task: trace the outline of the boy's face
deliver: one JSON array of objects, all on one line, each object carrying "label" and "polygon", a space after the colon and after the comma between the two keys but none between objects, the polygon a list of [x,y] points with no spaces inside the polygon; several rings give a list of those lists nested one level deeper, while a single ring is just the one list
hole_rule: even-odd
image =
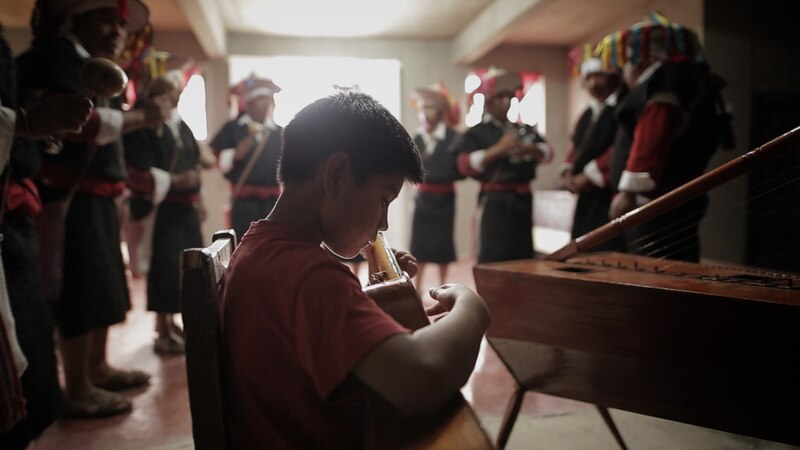
[{"label": "boy's face", "polygon": [[323,218],[323,241],[329,250],[344,258],[354,257],[375,238],[378,231],[388,229],[387,215],[389,204],[398,196],[405,179],[401,172],[372,175],[361,185],[357,184],[350,171],[341,180],[341,185],[329,208],[330,213]]}]

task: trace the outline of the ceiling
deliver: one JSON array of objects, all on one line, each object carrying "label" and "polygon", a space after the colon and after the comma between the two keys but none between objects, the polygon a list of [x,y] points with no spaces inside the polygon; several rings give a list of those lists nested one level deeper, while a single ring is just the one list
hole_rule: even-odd
[{"label": "ceiling", "polygon": [[[154,30],[191,30],[210,57],[225,55],[225,41],[228,33],[251,33],[280,36],[303,37],[437,38],[452,39],[463,47],[461,51],[466,57],[477,52],[484,52],[501,43],[574,46],[593,32],[613,22],[619,12],[642,7],[652,0],[618,0],[600,2],[592,0],[339,0],[335,2],[323,0],[143,0],[150,8]],[[26,28],[35,0],[13,0],[0,3],[0,23],[9,28]]]}]

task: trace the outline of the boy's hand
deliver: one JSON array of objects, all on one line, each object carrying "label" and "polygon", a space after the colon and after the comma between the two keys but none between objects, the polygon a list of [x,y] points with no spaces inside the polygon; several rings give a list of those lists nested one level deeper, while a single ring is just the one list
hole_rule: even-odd
[{"label": "boy's hand", "polygon": [[392,249],[395,257],[401,269],[407,273],[410,278],[415,277],[418,272],[418,267],[416,258],[408,251],[398,250]]},{"label": "boy's hand", "polygon": [[471,289],[461,284],[445,284],[437,288],[433,288],[429,291],[430,297],[439,303],[427,308],[426,312],[428,316],[432,316],[450,311],[457,301],[476,300],[483,303],[483,299]]},{"label": "boy's hand", "polygon": [[[401,270],[406,272],[411,279],[418,273],[418,267],[416,258],[409,252],[401,250],[392,249],[394,255]],[[379,272],[380,270],[377,264],[377,260],[373,246],[370,245],[362,249],[361,253],[367,261],[368,265],[368,272],[370,274]]]}]

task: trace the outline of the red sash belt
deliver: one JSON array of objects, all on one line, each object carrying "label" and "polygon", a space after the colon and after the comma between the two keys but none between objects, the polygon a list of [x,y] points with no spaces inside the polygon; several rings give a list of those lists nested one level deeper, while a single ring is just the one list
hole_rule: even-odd
[{"label": "red sash belt", "polygon": [[68,191],[75,187],[76,191],[97,196],[113,198],[123,194],[125,189],[125,185],[124,181],[111,181],[88,174],[85,174],[76,187],[75,183],[78,175],[74,169],[56,165],[42,165],[38,176],[44,184],[50,187],[61,190]]},{"label": "red sash belt", "polygon": [[199,201],[199,194],[195,193],[170,193],[164,198],[163,202],[165,203],[182,204],[180,205],[192,206]]},{"label": "red sash belt", "polygon": [[416,185],[420,192],[423,192],[437,194],[446,194],[455,192],[454,183],[420,183]]},{"label": "red sash belt", "polygon": [[[42,204],[39,195],[38,190],[32,180],[26,178],[20,181],[10,180],[8,184],[8,191],[5,198],[5,213],[10,213],[14,211],[26,217],[33,217],[40,213],[42,208]],[[0,185],[0,196],[2,193],[2,185]]]},{"label": "red sash belt", "polygon": [[278,197],[281,192],[280,186],[252,185],[254,184],[243,184],[236,196],[236,198],[255,198],[264,200]]},{"label": "red sash belt", "polygon": [[522,183],[508,182],[483,182],[481,185],[481,192],[513,192],[517,194],[528,194],[531,192],[529,182]]}]

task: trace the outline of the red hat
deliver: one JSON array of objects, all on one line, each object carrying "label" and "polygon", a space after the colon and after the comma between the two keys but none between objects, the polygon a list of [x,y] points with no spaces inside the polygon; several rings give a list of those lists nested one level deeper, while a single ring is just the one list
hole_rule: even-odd
[{"label": "red hat", "polygon": [[520,96],[523,85],[521,77],[519,73],[502,69],[492,67],[481,76],[481,83],[478,90],[485,95],[487,99],[493,97],[498,94],[504,92],[510,92],[515,97]]},{"label": "red hat", "polygon": [[245,102],[261,96],[270,96],[281,91],[281,88],[276,85],[270,78],[259,78],[254,75],[256,74],[251,74],[249,77],[232,86],[230,90],[231,94],[237,96]]},{"label": "red hat", "polygon": [[442,82],[436,82],[429,86],[416,88],[412,93],[411,103],[413,108],[418,111],[422,108],[422,104],[428,102],[437,105],[444,113],[444,118],[446,123],[451,126],[455,126],[458,122],[460,118],[460,111],[458,103],[446,87]]},{"label": "red hat", "polygon": [[232,108],[237,112],[241,113],[246,107],[247,102],[255,98],[262,96],[271,96],[281,91],[281,88],[274,83],[270,78],[259,78],[254,74],[251,75],[232,86],[229,90],[229,100]]}]

